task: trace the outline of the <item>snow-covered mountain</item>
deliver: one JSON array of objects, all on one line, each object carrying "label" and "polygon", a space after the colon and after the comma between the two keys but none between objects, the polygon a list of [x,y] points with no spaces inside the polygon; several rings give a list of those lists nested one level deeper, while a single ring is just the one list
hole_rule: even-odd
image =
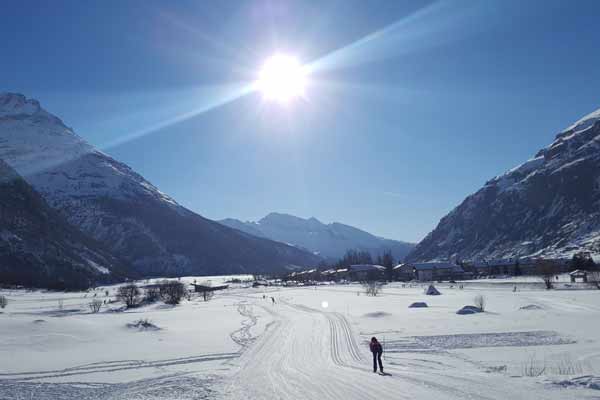
[{"label": "snow-covered mountain", "polygon": [[114,257],[98,243],[71,225],[55,211],[49,207],[39,194],[10,167],[0,159],[0,282],[40,287],[63,288],[86,288],[94,282],[113,281],[123,276],[126,270],[126,264]]},{"label": "snow-covered mountain", "polygon": [[457,207],[440,221],[438,225],[415,249],[407,258],[420,261],[457,257],[463,259],[496,258],[532,255],[569,256],[577,251],[584,250],[600,254],[600,109],[588,115],[557,135],[553,143],[538,152],[532,159],[487,182],[483,188],[468,197]]},{"label": "snow-covered mountain", "polygon": [[43,109],[38,102],[19,94],[0,94],[0,157],[21,174],[47,202],[72,224],[103,244],[115,255],[129,262],[137,272],[147,275],[209,274],[268,271],[291,265],[312,265],[319,259],[310,253],[295,247],[244,234],[207,219],[179,205],[174,199],[163,193],[126,165],[97,150],[78,136],[59,119]]},{"label": "snow-covered mountain", "polygon": [[271,213],[257,222],[244,222],[231,218],[218,221],[223,224],[255,236],[259,236],[305,248],[325,258],[340,258],[350,249],[357,249],[369,251],[374,256],[382,253],[386,250],[390,250],[396,259],[402,259],[415,246],[410,243],[377,237],[369,233],[354,227],[336,222],[325,224],[314,218],[305,219],[286,214],[276,213]]}]

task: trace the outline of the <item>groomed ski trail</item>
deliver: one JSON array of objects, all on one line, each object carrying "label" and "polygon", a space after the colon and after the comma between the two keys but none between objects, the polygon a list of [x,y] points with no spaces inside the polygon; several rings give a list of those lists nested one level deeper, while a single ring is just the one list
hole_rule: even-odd
[{"label": "groomed ski trail", "polygon": [[339,313],[323,311],[281,301],[277,305],[256,304],[268,312],[274,319],[265,332],[239,359],[239,365],[223,380],[222,397],[235,400],[250,399],[288,400],[295,399],[317,400],[336,399],[350,400],[355,399],[461,399],[531,399],[535,389],[544,398],[560,398],[560,393],[543,391],[543,385],[533,382],[521,382],[506,386],[506,377],[478,371],[467,373],[458,369],[435,370],[425,367],[394,365],[384,363],[385,371],[392,375],[384,376],[372,373],[372,358],[366,343],[360,343],[347,318]]}]

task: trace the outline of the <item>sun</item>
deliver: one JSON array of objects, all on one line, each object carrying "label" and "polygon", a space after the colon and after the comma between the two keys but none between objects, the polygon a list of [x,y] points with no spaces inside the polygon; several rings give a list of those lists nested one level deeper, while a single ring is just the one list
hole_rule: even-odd
[{"label": "sun", "polygon": [[306,73],[305,69],[300,63],[296,57],[290,55],[280,54],[276,54],[267,59],[260,70],[257,82],[257,88],[266,100],[272,100],[284,103],[304,95],[306,83]]}]

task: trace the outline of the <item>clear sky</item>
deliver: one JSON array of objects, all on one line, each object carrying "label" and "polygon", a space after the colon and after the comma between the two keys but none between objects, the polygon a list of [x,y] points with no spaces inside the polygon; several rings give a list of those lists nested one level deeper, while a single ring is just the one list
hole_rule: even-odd
[{"label": "clear sky", "polygon": [[[550,143],[557,132],[600,106],[600,1],[586,1],[410,1],[340,0],[331,2],[270,0],[248,1],[7,1],[3,1],[0,13],[0,91],[16,91],[35,98],[93,144],[126,163],[180,203],[211,219],[230,217],[255,220],[273,211],[347,223],[386,237],[417,242],[429,232],[444,215],[491,178],[531,157],[538,149]],[[265,101],[259,93],[242,94],[241,90],[254,80],[265,59],[275,52],[289,53],[311,66],[304,98],[284,104]]]}]

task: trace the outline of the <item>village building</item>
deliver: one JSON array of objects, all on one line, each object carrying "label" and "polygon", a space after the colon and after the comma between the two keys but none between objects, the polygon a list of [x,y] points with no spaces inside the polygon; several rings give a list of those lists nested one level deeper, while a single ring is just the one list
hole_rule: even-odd
[{"label": "village building", "polygon": [[406,263],[400,264],[393,268],[398,279],[404,281],[417,280],[422,282],[435,281],[449,280],[464,279],[466,274],[462,267],[448,262],[427,262],[423,263]]},{"label": "village building", "polygon": [[354,281],[379,280],[383,278],[385,270],[385,267],[380,265],[364,264],[359,264],[355,265],[352,265],[348,267],[350,279]]},{"label": "village building", "polygon": [[227,289],[230,285],[217,285],[213,286],[208,284],[200,284],[192,283],[192,284],[194,288],[194,292],[198,293],[209,292],[210,292]]},{"label": "village building", "polygon": [[512,276],[519,275],[534,275],[539,272],[541,263],[551,264],[557,273],[561,273],[568,272],[572,260],[568,258],[550,258],[532,257],[514,258],[481,260],[469,261],[464,262],[465,267],[474,270],[476,276],[488,277],[508,275]]},{"label": "village building", "polygon": [[577,279],[581,279],[582,282],[587,283],[588,281],[588,272],[583,270],[578,270],[573,271],[569,273],[570,277],[570,281],[573,283],[577,282]]}]

